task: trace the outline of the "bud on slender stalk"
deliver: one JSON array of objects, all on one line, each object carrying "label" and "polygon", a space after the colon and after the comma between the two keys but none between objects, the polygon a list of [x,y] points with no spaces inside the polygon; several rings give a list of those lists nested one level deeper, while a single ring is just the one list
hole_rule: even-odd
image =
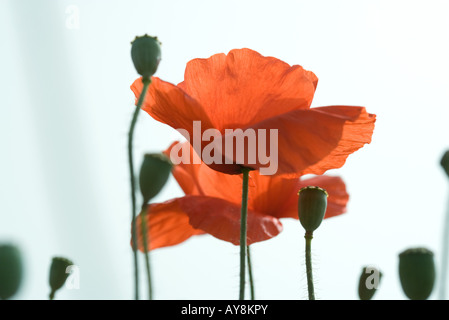
[{"label": "bud on slender stalk", "polygon": [[140,189],[144,200],[143,204],[145,205],[162,190],[168,179],[172,168],[172,164],[169,158],[165,154],[159,153],[157,154],[145,154],[143,162],[140,171],[139,179]]},{"label": "bud on slender stalk", "polygon": [[63,286],[69,275],[67,268],[74,263],[69,260],[62,257],[54,257],[50,269],[49,282],[51,289],[50,300],[53,300],[56,292],[58,290]]},{"label": "bud on slender stalk", "polygon": [[313,233],[320,225],[324,217],[326,211],[328,194],[324,189],[313,186],[308,186],[301,189],[298,193],[299,197],[298,202],[298,216],[301,224],[306,231],[304,237],[306,242],[305,245],[306,271],[307,283],[309,300],[315,300],[314,286],[313,281],[312,254],[311,253],[311,242],[313,237]]},{"label": "bud on slender stalk", "polygon": [[381,279],[382,274],[377,268],[371,267],[364,267],[360,276],[359,283],[358,292],[360,300],[371,300],[375,293],[377,289]]},{"label": "bud on slender stalk", "polygon": [[320,225],[324,218],[327,206],[327,201],[328,193],[323,189],[319,187],[312,186],[308,186],[301,189],[298,193],[299,197],[298,204],[298,214],[300,222],[308,234],[309,233],[313,233]]},{"label": "bud on slender stalk", "polygon": [[21,254],[19,250],[16,246],[11,245],[0,245],[0,299],[8,299],[12,297],[18,290],[20,286],[22,279],[23,270]]},{"label": "bud on slender stalk", "polygon": [[447,151],[446,151],[441,160],[440,163],[442,167],[445,171],[448,177],[449,177],[449,150]]},{"label": "bud on slender stalk", "polygon": [[399,274],[402,287],[404,292],[410,300],[424,300],[428,298],[433,290],[435,279],[435,269],[433,252],[424,248],[412,248],[407,250],[406,250],[399,255]]},{"label": "bud on slender stalk", "polygon": [[137,71],[143,78],[143,80],[148,80],[156,71],[158,67],[159,63],[161,59],[161,54],[160,43],[156,37],[152,37],[146,34],[140,37],[136,37],[132,42],[131,55],[133,63]]}]

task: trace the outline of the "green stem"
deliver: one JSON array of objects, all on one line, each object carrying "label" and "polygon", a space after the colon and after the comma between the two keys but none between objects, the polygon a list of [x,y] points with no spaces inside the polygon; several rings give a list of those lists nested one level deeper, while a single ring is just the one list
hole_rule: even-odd
[{"label": "green stem", "polygon": [[449,243],[449,202],[448,200],[444,225],[443,236],[443,243],[442,250],[441,265],[440,296],[440,300],[445,300],[446,298],[446,289],[447,277],[448,263],[449,257],[448,259]]},{"label": "green stem", "polygon": [[311,242],[313,238],[313,233],[311,232],[306,232],[305,235],[306,244],[305,248],[306,254],[306,272],[307,278],[308,292],[309,300],[315,300],[314,288],[313,279],[312,263],[311,250]]},{"label": "green stem", "polygon": [[153,294],[151,276],[150,260],[149,253],[148,233],[146,217],[147,207],[149,207],[145,204],[142,209],[141,218],[141,226],[143,234],[143,242],[145,258],[148,287],[149,300],[153,300]]},{"label": "green stem", "polygon": [[249,174],[250,168],[242,168],[243,177],[242,194],[241,214],[240,229],[240,283],[239,300],[244,300],[245,286],[245,277],[246,267],[245,269],[247,242],[247,218],[248,196],[248,186]]},{"label": "green stem", "polygon": [[135,300],[139,300],[138,269],[137,242],[136,229],[136,200],[135,181],[133,161],[133,147],[132,145],[135,125],[137,121],[138,115],[145,97],[146,93],[151,82],[151,79],[142,80],[143,84],[143,89],[135,109],[132,119],[128,136],[128,153],[130,176],[131,191],[132,213],[132,239],[134,260],[135,280]]},{"label": "green stem", "polygon": [[250,250],[250,246],[247,246],[247,258],[248,268],[249,280],[250,286],[251,300],[255,300],[255,295],[254,282],[252,270],[251,255]]}]

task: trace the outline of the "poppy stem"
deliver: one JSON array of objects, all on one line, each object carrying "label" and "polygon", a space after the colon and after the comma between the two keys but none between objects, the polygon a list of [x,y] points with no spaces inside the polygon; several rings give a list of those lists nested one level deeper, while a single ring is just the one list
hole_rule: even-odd
[{"label": "poppy stem", "polygon": [[250,250],[250,246],[248,244],[247,249],[247,258],[248,268],[249,280],[250,286],[251,300],[255,300],[255,296],[254,281],[252,271],[252,267]]},{"label": "poppy stem", "polygon": [[440,293],[440,300],[445,300],[446,298],[446,292],[447,276],[448,264],[449,256],[448,258],[449,244],[449,202],[448,200],[444,225],[443,236],[442,254],[441,263],[441,270]]},{"label": "poppy stem", "polygon": [[241,216],[240,227],[240,285],[239,300],[244,300],[245,288],[245,282],[246,268],[245,264],[246,260],[247,240],[247,218],[248,196],[248,186],[249,174],[250,168],[242,168],[243,177],[242,192]]},{"label": "poppy stem", "polygon": [[315,300],[314,286],[313,281],[312,263],[311,250],[311,242],[313,238],[313,232],[306,232],[304,238],[305,236],[306,244],[305,248],[306,260],[306,274],[307,278],[308,292],[309,300]]},{"label": "poppy stem", "polygon": [[147,204],[146,204],[142,207],[141,220],[141,225],[143,236],[143,242],[145,258],[148,287],[149,300],[153,300],[153,293],[151,277],[151,271],[150,264],[148,236],[147,237],[148,232],[147,225]]},{"label": "poppy stem", "polygon": [[133,141],[134,129],[137,121],[138,115],[145,97],[146,93],[151,82],[151,79],[143,79],[143,89],[135,109],[132,119],[129,131],[128,138],[128,155],[130,175],[131,192],[132,212],[132,236],[133,256],[134,260],[135,280],[135,300],[139,300],[139,286],[138,263],[137,248],[136,225],[136,200],[135,181],[133,161]]}]

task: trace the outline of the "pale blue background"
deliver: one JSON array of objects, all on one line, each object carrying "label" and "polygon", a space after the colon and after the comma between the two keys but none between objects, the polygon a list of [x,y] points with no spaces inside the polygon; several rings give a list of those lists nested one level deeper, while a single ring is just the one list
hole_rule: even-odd
[{"label": "pale blue background", "polygon": [[[17,299],[46,299],[49,292],[47,281],[50,260],[53,255],[65,255],[80,266],[81,286],[79,290],[63,290],[56,297],[62,299],[132,299],[132,257],[129,245],[130,202],[126,148],[128,128],[133,109],[134,96],[128,87],[137,77],[130,58],[130,41],[137,35],[147,33],[158,36],[162,43],[162,61],[156,76],[175,83],[182,81],[185,64],[192,58],[203,57],[237,48],[247,47],[314,71],[320,80],[312,106],[336,104],[363,105],[378,117],[372,143],[350,156],[344,168],[329,173],[343,176],[351,197],[346,215],[328,220],[315,232],[314,247],[316,294],[318,299],[356,299],[358,278],[363,265],[370,264],[380,267],[384,274],[376,299],[404,299],[397,274],[398,253],[411,246],[425,246],[433,250],[440,263],[442,224],[448,190],[447,180],[439,166],[440,157],[449,146],[449,44],[449,1],[434,1],[192,1],[47,1],[1,0],[0,5],[0,142],[0,242],[12,241],[21,247],[26,261],[26,278]],[[175,247],[157,250],[153,255],[155,299],[236,299],[238,295],[238,247],[209,236],[201,236]],[[307,295],[304,271],[303,231],[297,221],[287,219],[283,233],[274,239],[252,246],[257,299],[305,299]],[[143,153],[165,149],[178,136],[175,131],[141,113],[135,139],[137,166]],[[80,29],[67,29],[66,7],[76,5],[80,12]],[[155,201],[163,201],[182,194],[173,178]],[[146,292],[142,275],[142,293]],[[436,290],[431,298],[438,298]]]}]

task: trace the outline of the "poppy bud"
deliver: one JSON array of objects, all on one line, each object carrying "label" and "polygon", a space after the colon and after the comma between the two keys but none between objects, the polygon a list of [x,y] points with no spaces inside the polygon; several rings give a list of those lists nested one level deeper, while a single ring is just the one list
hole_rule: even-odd
[{"label": "poppy bud", "polygon": [[73,265],[73,262],[65,258],[61,257],[54,257],[50,268],[49,283],[51,288],[50,299],[53,300],[56,292],[58,290],[63,286],[69,275],[67,268]]},{"label": "poppy bud", "polygon": [[416,300],[424,300],[429,297],[433,289],[435,278],[435,268],[433,256],[433,252],[424,248],[414,248],[403,251],[399,256],[399,273],[402,289],[409,299]]},{"label": "poppy bud", "polygon": [[359,283],[358,292],[360,300],[371,300],[375,293],[379,285],[382,274],[379,270],[373,267],[364,267],[360,276]]},{"label": "poppy bud", "polygon": [[313,233],[320,225],[324,217],[326,210],[328,193],[323,189],[319,187],[313,186],[308,186],[301,189],[298,193],[299,197],[298,204],[298,213],[299,219],[302,225],[307,233]]},{"label": "poppy bud", "polygon": [[156,37],[152,37],[146,34],[143,36],[137,37],[131,42],[132,46],[131,51],[131,55],[133,63],[138,73],[142,76],[144,80],[149,79],[156,71],[158,67],[159,63],[161,59],[161,54],[160,43]]},{"label": "poppy bud", "polygon": [[17,247],[12,245],[1,245],[0,248],[0,299],[8,299],[12,297],[18,290],[20,286],[22,278],[22,273],[23,273],[21,253]]},{"label": "poppy bud", "polygon": [[443,168],[448,176],[449,178],[449,150],[447,151],[446,151],[441,160],[440,163]]},{"label": "poppy bud", "polygon": [[172,168],[172,164],[168,157],[165,154],[160,153],[156,154],[145,154],[143,162],[140,171],[139,180],[140,188],[142,195],[144,199],[144,205],[146,204],[161,191],[168,179]]}]

